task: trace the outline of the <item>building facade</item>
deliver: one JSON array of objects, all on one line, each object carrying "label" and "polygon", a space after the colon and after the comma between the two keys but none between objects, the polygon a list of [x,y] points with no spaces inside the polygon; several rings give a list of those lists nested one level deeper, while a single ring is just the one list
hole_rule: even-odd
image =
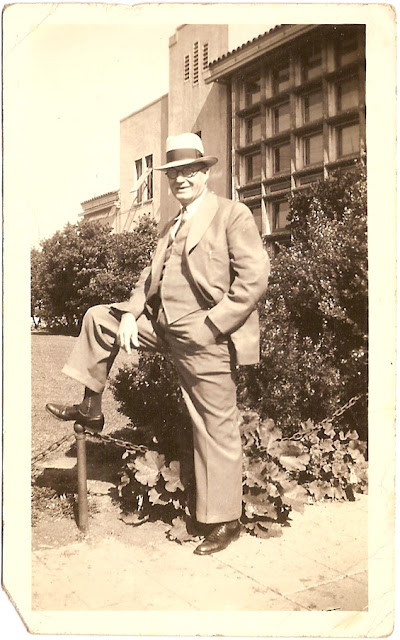
[{"label": "building facade", "polygon": [[157,222],[161,222],[162,210],[161,203],[167,199],[167,185],[160,172],[153,171],[154,166],[159,166],[164,161],[165,151],[165,143],[168,133],[168,94],[164,96],[121,120],[120,125],[120,180],[121,208],[117,223],[116,232],[131,231],[143,214],[151,214]]},{"label": "building facade", "polygon": [[365,96],[365,29],[363,25],[284,25],[275,28],[235,51],[211,63],[208,82],[224,83],[228,87],[231,118],[231,162],[233,181],[232,196],[244,201],[252,210],[261,233],[273,239],[283,240],[289,237],[287,228],[288,194],[319,180],[327,179],[335,169],[348,170],[355,161],[366,154]]},{"label": "building facade", "polygon": [[329,178],[334,170],[351,170],[354,161],[364,157],[366,150],[365,97],[365,25],[280,25],[229,52],[229,25],[203,25],[181,25],[169,40],[169,92],[157,100],[121,120],[120,127],[120,205],[112,228],[117,232],[132,231],[143,213],[151,213],[161,228],[176,211],[176,202],[169,195],[168,183],[164,176],[153,168],[164,163],[166,137],[189,130],[201,135],[207,154],[218,156],[219,162],[212,169],[208,186],[218,194],[245,202],[251,209],[261,234],[273,241],[288,242],[287,214],[289,209],[288,195],[317,181]]},{"label": "building facade", "polygon": [[112,228],[113,232],[117,232],[117,221],[119,217],[120,206],[119,191],[115,190],[92,198],[81,203],[83,211],[79,214],[83,220],[92,222],[95,221],[100,224],[108,225]]}]

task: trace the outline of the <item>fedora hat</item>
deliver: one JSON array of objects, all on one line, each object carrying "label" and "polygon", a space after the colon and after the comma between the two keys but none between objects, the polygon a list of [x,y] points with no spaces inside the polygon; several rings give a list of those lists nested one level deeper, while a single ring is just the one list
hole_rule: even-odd
[{"label": "fedora hat", "polygon": [[182,134],[168,137],[166,143],[166,164],[159,167],[155,167],[156,170],[163,170],[174,167],[200,163],[210,167],[218,162],[217,158],[213,156],[205,156],[203,144],[201,138],[197,135],[193,133],[184,133]]}]

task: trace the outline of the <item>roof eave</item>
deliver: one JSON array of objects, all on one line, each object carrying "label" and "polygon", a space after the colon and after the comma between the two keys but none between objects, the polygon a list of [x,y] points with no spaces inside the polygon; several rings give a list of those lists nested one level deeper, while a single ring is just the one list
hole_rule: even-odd
[{"label": "roof eave", "polygon": [[259,38],[238,50],[228,54],[221,59],[211,63],[208,77],[204,79],[207,84],[216,81],[226,81],[237,69],[250,63],[256,60],[262,55],[272,51],[279,46],[286,44],[298,37],[309,33],[321,25],[291,25],[283,26],[275,32],[267,33],[265,37]]}]

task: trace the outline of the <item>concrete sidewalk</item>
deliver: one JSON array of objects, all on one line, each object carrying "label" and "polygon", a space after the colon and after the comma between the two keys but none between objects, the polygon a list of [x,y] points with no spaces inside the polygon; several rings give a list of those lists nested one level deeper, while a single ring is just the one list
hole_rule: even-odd
[{"label": "concrete sidewalk", "polygon": [[[285,527],[281,537],[262,540],[243,533],[240,539],[218,554],[203,557],[194,555],[195,541],[180,545],[167,539],[166,526],[161,523],[146,523],[138,527],[126,525],[119,518],[120,512],[107,495],[109,484],[94,479],[87,484],[95,496],[97,512],[90,519],[90,530],[88,536],[77,535],[75,522],[60,522],[54,527],[70,527],[74,534],[64,536],[62,546],[46,546],[46,540],[40,540],[34,545],[33,556],[32,608],[38,610],[79,611],[85,610],[132,611],[329,611],[366,611],[368,607],[367,568],[367,496],[359,496],[355,502],[329,502],[306,506],[304,514],[292,513],[291,527]],[[59,468],[61,462],[59,458],[51,463]],[[68,459],[69,467],[75,461]]]}]

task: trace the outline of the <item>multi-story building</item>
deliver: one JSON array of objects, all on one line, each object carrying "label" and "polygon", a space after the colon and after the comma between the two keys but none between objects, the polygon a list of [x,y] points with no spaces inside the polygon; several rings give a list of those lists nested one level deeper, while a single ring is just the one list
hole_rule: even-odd
[{"label": "multi-story building", "polygon": [[210,75],[206,82],[226,84],[229,95],[227,128],[231,133],[231,146],[230,150],[233,185],[232,196],[244,201],[252,209],[260,231],[274,239],[287,237],[288,194],[319,180],[328,178],[334,169],[347,169],[365,153],[366,141],[365,110],[365,30],[363,25],[285,25],[277,27],[236,50],[221,57],[210,64]]},{"label": "multi-story building", "polygon": [[128,231],[132,229],[143,214],[151,214],[159,224],[161,216],[161,210],[160,203],[167,200],[167,185],[158,171],[153,171],[153,167],[163,163],[165,154],[165,141],[168,135],[168,95],[164,95],[155,101],[121,120],[120,125],[120,180],[121,208],[117,226],[117,232]]},{"label": "multi-story building", "polygon": [[151,213],[161,226],[175,213],[176,202],[168,196],[168,184],[163,175],[152,169],[164,162],[166,137],[185,131],[197,132],[202,138],[207,154],[216,155],[220,161],[212,168],[209,186],[218,194],[244,201],[252,210],[260,232],[271,240],[287,241],[288,194],[306,188],[315,181],[328,178],[334,169],[349,170],[356,159],[364,157],[366,144],[365,107],[365,25],[280,25],[229,52],[229,25],[182,25],[169,40],[169,93],[123,119],[120,126],[120,209],[115,220],[114,231],[131,230],[143,213]]}]

